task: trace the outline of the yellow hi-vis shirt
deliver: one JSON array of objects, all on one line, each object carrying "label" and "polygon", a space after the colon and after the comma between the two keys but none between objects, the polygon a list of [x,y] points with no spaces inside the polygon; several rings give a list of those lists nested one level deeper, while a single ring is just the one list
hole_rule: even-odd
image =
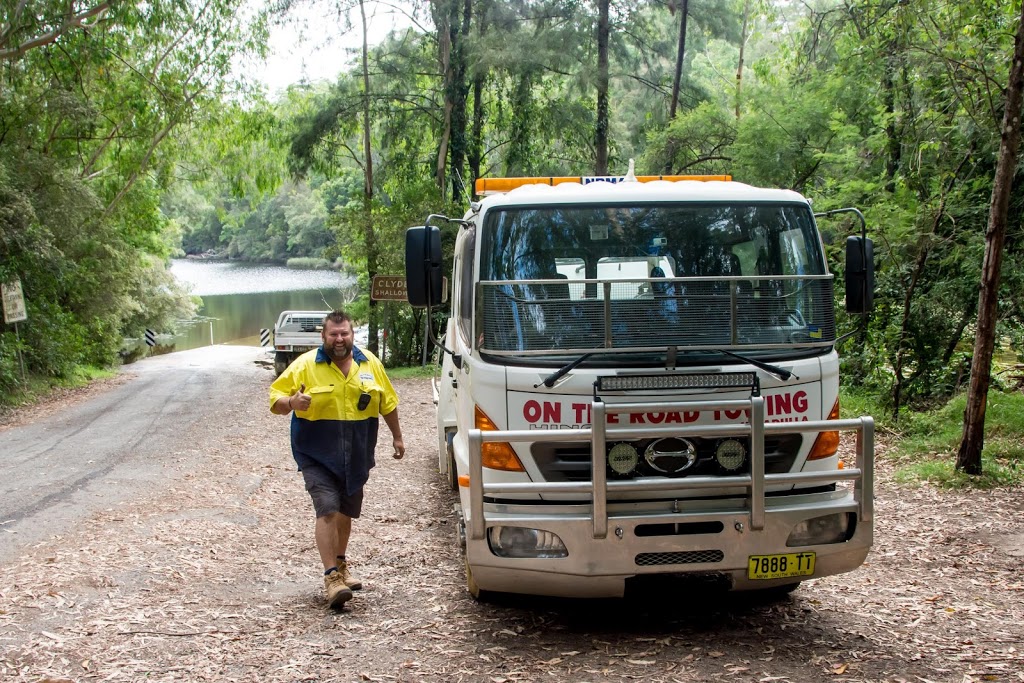
[{"label": "yellow hi-vis shirt", "polygon": [[[309,410],[293,412],[291,424],[291,443],[293,456],[300,470],[307,465],[319,465],[327,468],[344,483],[347,495],[354,495],[365,484],[375,463],[374,455],[380,415],[387,415],[397,408],[398,398],[380,361],[372,353],[353,347],[352,356],[353,362],[346,377],[321,347],[302,354],[271,385],[269,398],[271,407],[281,398],[294,395],[304,383],[306,393],[312,397]],[[359,410],[359,400],[364,394],[370,397],[365,409]]]}]

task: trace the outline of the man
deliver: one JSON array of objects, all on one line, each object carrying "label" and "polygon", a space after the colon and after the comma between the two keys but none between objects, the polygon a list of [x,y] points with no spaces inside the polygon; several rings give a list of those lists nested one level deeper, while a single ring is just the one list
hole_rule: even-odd
[{"label": "man", "polygon": [[336,309],[325,317],[321,333],[323,345],[298,357],[270,386],[270,407],[272,413],[284,415],[294,411],[291,423],[291,443],[293,456],[302,474],[316,514],[315,540],[324,568],[324,581],[329,607],[338,608],[353,597],[353,591],[362,588],[362,582],[351,575],[346,555],[353,519],[360,517],[364,486],[375,463],[374,456],[378,430],[378,416],[382,416],[393,437],[394,458],[400,459],[406,454],[397,411],[398,398],[381,363],[372,353],[355,347],[351,317]]}]

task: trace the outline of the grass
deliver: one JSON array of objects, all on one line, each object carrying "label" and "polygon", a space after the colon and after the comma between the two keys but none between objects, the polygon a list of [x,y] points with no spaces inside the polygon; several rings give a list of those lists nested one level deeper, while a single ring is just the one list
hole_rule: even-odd
[{"label": "grass", "polygon": [[95,380],[110,378],[116,375],[116,370],[100,368],[92,366],[77,366],[68,377],[51,377],[35,375],[27,375],[26,380],[5,394],[0,395],[0,407],[14,407],[32,403],[51,394],[55,389],[66,388],[74,388],[86,385]]},{"label": "grass", "polygon": [[969,476],[955,470],[955,461],[962,434],[966,395],[959,394],[941,407],[922,412],[904,411],[897,422],[892,419],[891,410],[886,409],[873,397],[850,390],[843,390],[841,401],[843,417],[864,414],[873,415],[883,436],[894,448],[886,457],[893,459],[897,465],[896,480],[908,484],[926,482],[942,488],[955,489],[986,489],[1002,487],[1024,486],[1024,394],[1017,392],[1007,393],[991,390],[989,394],[985,425],[985,442],[982,457],[982,476]]},{"label": "grass", "polygon": [[429,378],[434,376],[436,372],[436,366],[429,364],[425,367],[415,366],[388,368],[387,373],[390,379],[416,379]]}]

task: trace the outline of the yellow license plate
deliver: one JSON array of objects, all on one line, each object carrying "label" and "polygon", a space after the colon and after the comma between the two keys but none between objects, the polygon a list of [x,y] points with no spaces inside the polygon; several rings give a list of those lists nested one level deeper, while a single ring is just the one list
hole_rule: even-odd
[{"label": "yellow license plate", "polygon": [[782,578],[814,575],[815,553],[811,552],[789,554],[761,555],[749,556],[748,563],[748,578],[753,580]]}]

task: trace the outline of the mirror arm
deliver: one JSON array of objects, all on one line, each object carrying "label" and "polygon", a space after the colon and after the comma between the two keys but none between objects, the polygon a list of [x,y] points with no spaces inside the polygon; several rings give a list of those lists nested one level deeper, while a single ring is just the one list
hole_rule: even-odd
[{"label": "mirror arm", "polygon": [[[444,353],[448,353],[453,358],[453,362],[457,368],[461,369],[462,365],[462,358],[452,350],[447,348],[436,336],[433,330],[430,317],[433,306],[431,299],[431,287],[428,282],[426,289],[427,306],[426,307],[425,323],[429,340]],[[424,227],[430,230],[432,220],[437,220],[449,223],[456,223],[463,226],[469,226],[471,222],[461,219],[450,218],[441,214],[430,214],[425,221]],[[424,253],[424,260],[425,265],[429,266],[429,253]],[[430,239],[425,240],[425,250],[429,249]]]}]

